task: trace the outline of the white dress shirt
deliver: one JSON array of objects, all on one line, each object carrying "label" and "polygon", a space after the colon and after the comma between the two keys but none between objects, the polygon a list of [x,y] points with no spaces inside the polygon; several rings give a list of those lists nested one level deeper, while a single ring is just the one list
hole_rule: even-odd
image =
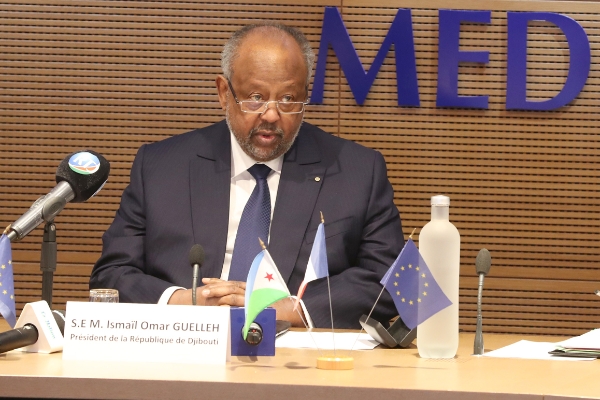
[{"label": "white dress shirt", "polygon": [[[256,185],[256,181],[247,170],[257,162],[250,157],[243,150],[232,133],[230,131],[231,141],[231,171],[230,194],[229,221],[225,254],[223,266],[220,278],[224,281],[228,279],[234,245],[240,220],[242,215],[243,210],[250,196]],[[284,154],[275,159],[264,163],[272,169],[267,178],[269,188],[271,204],[271,221],[272,219],[277,193],[279,186]],[[158,304],[167,304],[169,299],[176,290],[186,288],[174,286],[165,290],[159,299]],[[313,327],[313,323],[303,302],[299,301],[301,305],[309,327]]]},{"label": "white dress shirt", "polygon": [[[244,152],[232,133],[231,136],[232,149],[231,170],[229,221],[225,255],[223,267],[221,275],[221,279],[226,280],[228,279],[234,245],[239,225],[244,208],[256,185],[256,180],[247,170],[257,162]],[[264,163],[271,168],[272,172],[270,172],[267,178],[267,182],[269,187],[271,206],[271,220],[272,218],[280,179],[283,160],[283,155],[275,159]]]}]

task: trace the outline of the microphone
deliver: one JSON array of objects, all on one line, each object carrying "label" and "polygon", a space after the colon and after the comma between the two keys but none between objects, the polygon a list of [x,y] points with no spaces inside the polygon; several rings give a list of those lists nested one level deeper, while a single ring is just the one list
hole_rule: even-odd
[{"label": "microphone", "polygon": [[247,336],[245,340],[249,345],[256,346],[262,342],[263,336],[263,332],[262,327],[258,324],[254,322],[250,324]]},{"label": "microphone", "polygon": [[202,246],[198,244],[194,244],[191,249],[189,255],[189,260],[190,264],[193,268],[192,293],[192,305],[196,305],[196,294],[198,274],[199,269],[202,265],[204,261],[205,255],[204,250]]},{"label": "microphone", "polygon": [[56,174],[57,185],[47,194],[37,199],[26,213],[9,226],[7,235],[11,242],[20,241],[43,221],[50,222],[59,214],[68,202],[78,203],[86,201],[97,193],[107,181],[110,169],[110,164],[103,156],[91,150],[86,150],[79,152],[73,153],[65,158],[58,167]]},{"label": "microphone", "polygon": [[[19,328],[14,329],[1,333],[0,334],[0,354],[16,349],[34,344],[38,341],[39,335],[38,327],[32,323],[27,323]],[[61,335],[64,334],[65,318],[63,312],[55,310],[53,310],[52,315],[60,331]]]},{"label": "microphone", "polygon": [[482,313],[481,309],[482,303],[482,293],[484,280],[484,276],[488,274],[491,267],[491,255],[487,249],[483,248],[479,252],[476,258],[476,270],[479,276],[478,294],[477,311],[477,322],[474,343],[474,355],[482,355],[484,351],[483,345],[482,322]]}]

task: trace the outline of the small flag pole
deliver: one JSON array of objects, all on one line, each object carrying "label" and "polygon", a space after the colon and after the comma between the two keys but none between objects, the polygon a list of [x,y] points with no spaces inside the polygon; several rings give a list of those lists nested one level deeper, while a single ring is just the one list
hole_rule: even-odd
[{"label": "small flag pole", "polygon": [[[383,286],[372,308],[367,316],[366,321],[367,323],[373,311],[381,296],[385,289],[385,286]],[[361,333],[363,332],[364,328],[361,327],[361,329],[356,338],[352,346],[350,351],[353,351],[355,345]],[[409,237],[411,240],[417,228],[414,228]]]},{"label": "small flag pole", "polygon": [[308,332],[311,339],[321,357],[323,353],[319,347],[317,342],[312,334],[312,329],[309,327],[307,322],[302,314],[298,308],[294,309],[298,314],[300,318]]},{"label": "small flag pole", "polygon": [[[366,322],[368,322],[370,317],[372,314],[372,313],[382,294],[385,289],[385,286],[383,286],[375,302],[366,319]],[[350,352],[352,352],[356,343],[357,343],[358,339],[364,330],[364,329],[361,325],[361,329],[357,335],[350,350]]]},{"label": "small flag pole", "polygon": [[[329,300],[330,312],[331,326],[332,334],[333,346],[334,358],[336,355],[335,337],[334,328],[333,313],[332,309],[332,305],[331,294],[330,285],[329,274],[327,274],[327,278],[328,292]],[[321,219],[321,223],[325,224],[324,223],[324,219],[322,211],[320,213]]]},{"label": "small flag pole", "polygon": [[[242,334],[245,339],[250,325],[262,310],[276,302],[290,297],[290,293],[285,282],[261,238],[257,238],[263,250],[256,255],[251,265],[246,283],[246,289],[244,298],[245,302],[245,308],[244,313],[245,319]],[[257,279],[257,275],[267,273],[261,279]]]},{"label": "small flag pole", "polygon": [[[301,320],[307,329],[308,329],[308,325],[301,312],[299,311],[301,310],[296,310]],[[321,350],[319,349],[317,344],[316,341],[312,335],[311,331],[309,329],[309,335],[313,341],[315,345],[315,346],[319,352],[319,354],[321,354]],[[260,237],[258,238],[261,248],[264,250],[266,250],[266,246],[265,244]]]},{"label": "small flag pole", "polygon": [[[333,345],[333,357],[317,357],[317,369],[334,370],[348,370],[353,369],[354,361],[352,357],[336,357],[335,337],[333,317],[331,294],[329,275],[327,273],[327,280],[329,300],[332,335]],[[321,223],[324,224],[324,219],[322,211],[320,213],[321,219]]]}]

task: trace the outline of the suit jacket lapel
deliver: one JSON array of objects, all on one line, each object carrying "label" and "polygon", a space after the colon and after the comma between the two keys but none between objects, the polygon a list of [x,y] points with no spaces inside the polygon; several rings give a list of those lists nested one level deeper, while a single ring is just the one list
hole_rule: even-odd
[{"label": "suit jacket lapel", "polygon": [[190,186],[193,230],[195,242],[202,245],[205,251],[205,263],[200,271],[201,277],[220,277],[224,259],[227,238],[231,173],[231,153],[230,134],[226,125],[223,121],[213,129],[204,133],[197,152],[198,156],[190,162]]},{"label": "suit jacket lapel", "polygon": [[311,219],[315,214],[314,208],[323,180],[326,168],[321,162],[321,154],[315,139],[305,131],[301,130],[294,145],[285,155],[270,233],[269,250],[283,278],[288,281],[295,266],[306,231]]}]

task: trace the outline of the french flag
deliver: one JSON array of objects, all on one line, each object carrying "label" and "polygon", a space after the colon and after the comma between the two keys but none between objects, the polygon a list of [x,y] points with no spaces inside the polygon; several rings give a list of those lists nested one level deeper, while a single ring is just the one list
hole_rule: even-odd
[{"label": "french flag", "polygon": [[329,276],[328,275],[328,266],[325,241],[325,235],[324,224],[323,222],[319,224],[305,273],[305,276],[299,288],[294,306],[294,310],[296,310],[308,283],[315,280]]}]

